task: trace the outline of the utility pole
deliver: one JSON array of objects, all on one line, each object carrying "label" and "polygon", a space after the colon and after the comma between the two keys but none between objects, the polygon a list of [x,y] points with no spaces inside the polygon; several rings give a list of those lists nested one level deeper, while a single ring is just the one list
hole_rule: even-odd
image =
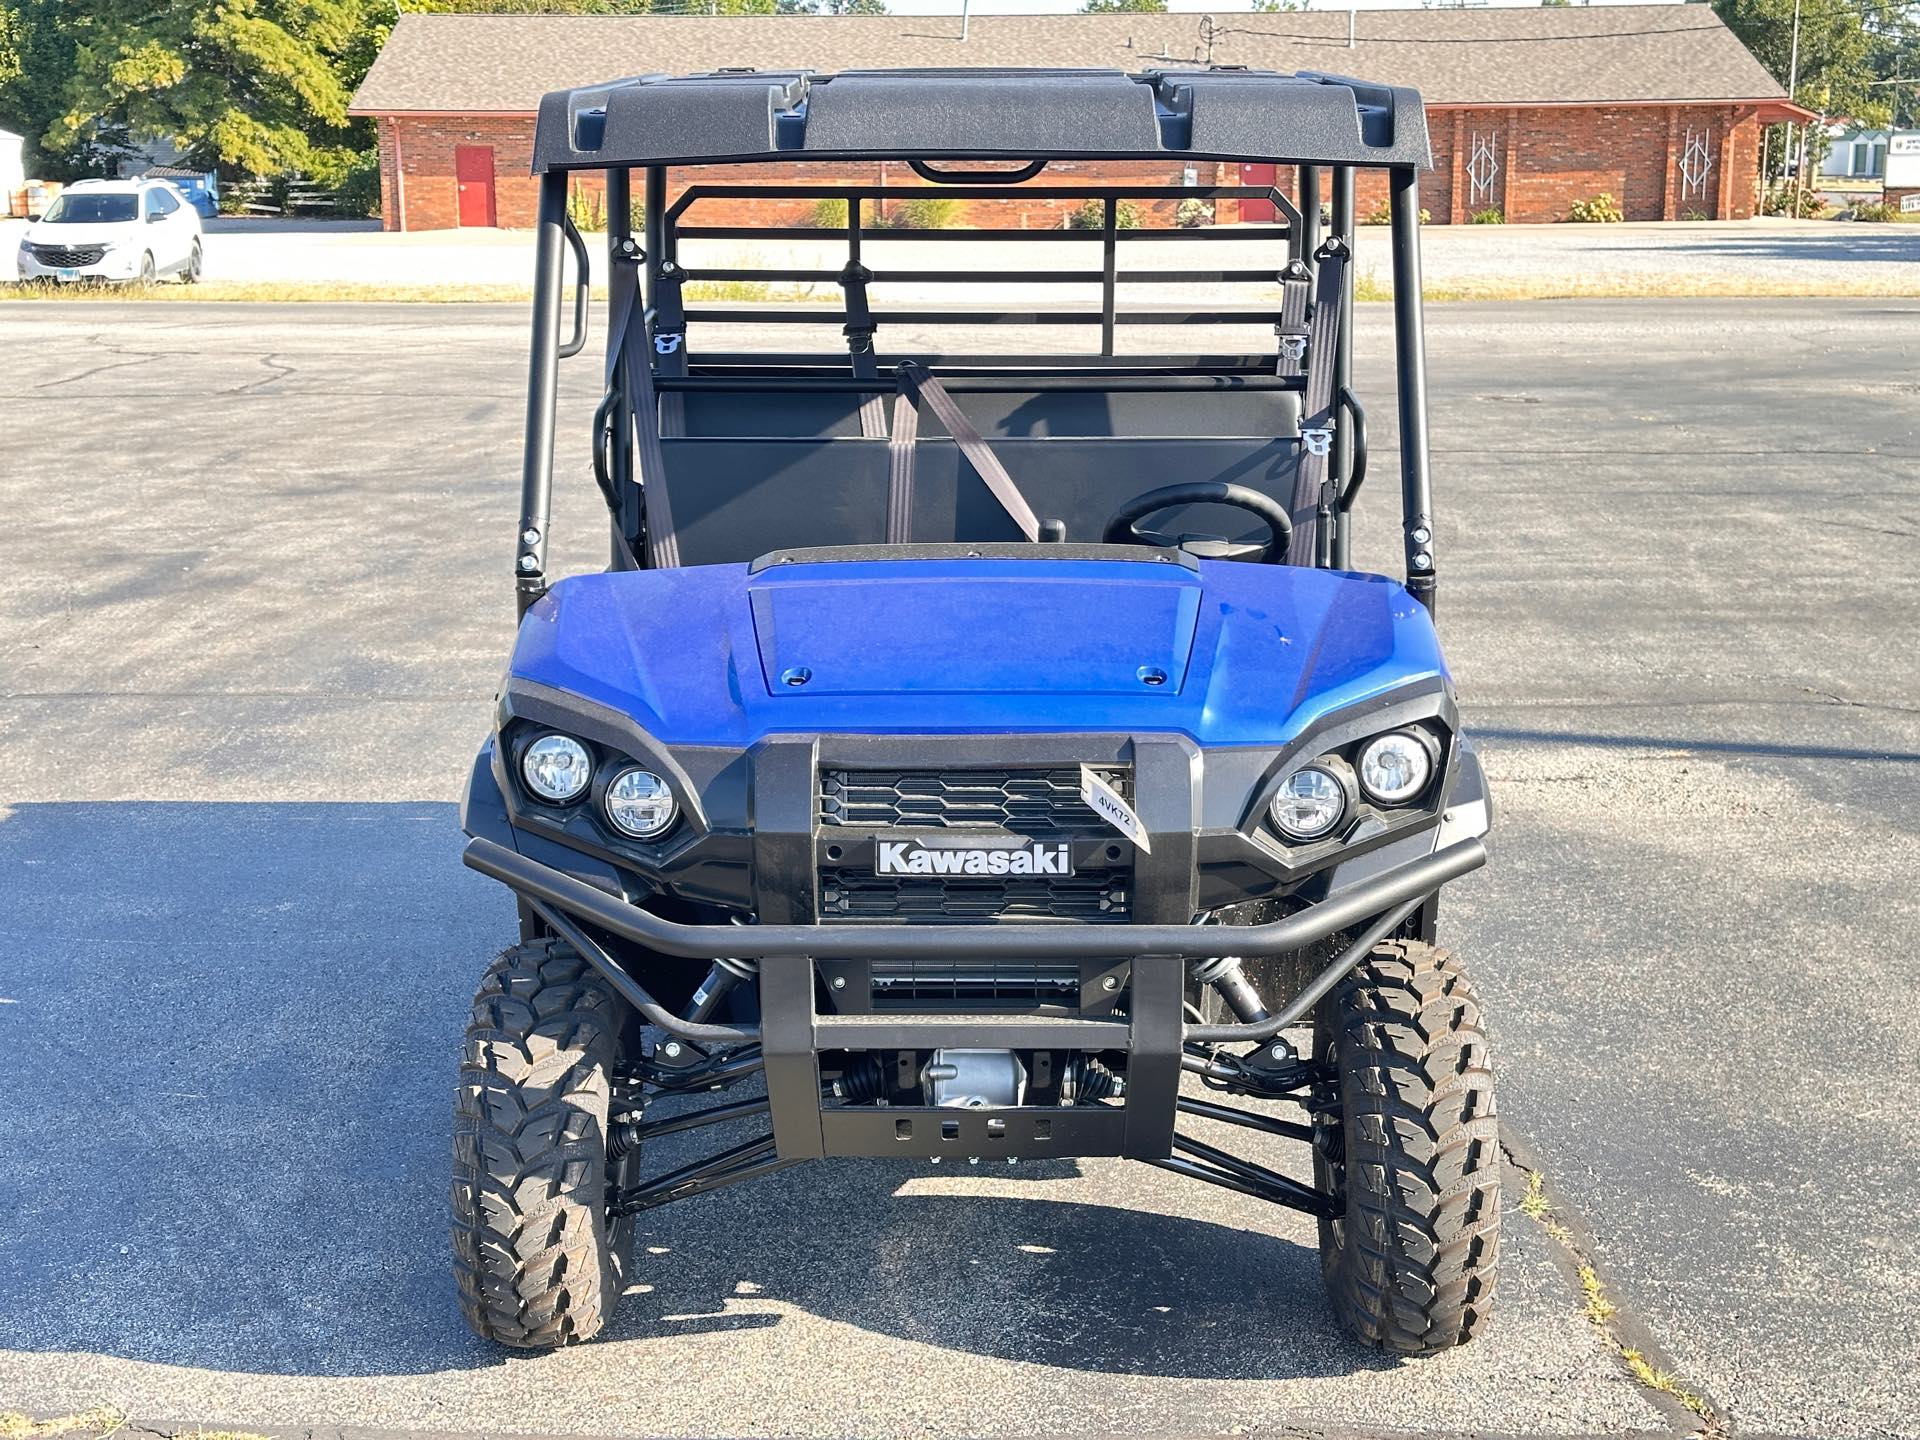
[{"label": "utility pole", "polygon": [[[1788,91],[1789,103],[1796,103],[1798,59],[1801,17],[1801,0],[1795,0],[1792,18]],[[1793,127],[1789,123],[1783,163],[1783,170],[1791,159],[1793,152]],[[1796,196],[1793,218],[1798,218],[1798,184],[1794,192]],[[1801,150],[1803,158],[1805,149],[1805,137],[1803,124]],[[1804,158],[1800,168],[1804,172]]]}]

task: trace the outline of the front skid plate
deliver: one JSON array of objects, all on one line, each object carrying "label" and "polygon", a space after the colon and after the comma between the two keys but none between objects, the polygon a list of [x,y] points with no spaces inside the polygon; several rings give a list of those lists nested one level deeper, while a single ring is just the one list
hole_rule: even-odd
[{"label": "front skid plate", "polygon": [[975,1109],[912,1107],[823,1109],[819,1116],[827,1153],[833,1156],[995,1159],[1118,1156],[1124,1153],[1126,1111],[1119,1106],[1084,1105],[1071,1108],[1036,1107]]}]

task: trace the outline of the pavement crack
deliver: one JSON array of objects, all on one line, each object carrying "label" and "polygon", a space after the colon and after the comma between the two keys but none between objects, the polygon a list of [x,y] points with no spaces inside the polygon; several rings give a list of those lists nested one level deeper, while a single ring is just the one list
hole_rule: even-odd
[{"label": "pavement crack", "polygon": [[1500,1143],[1508,1165],[1525,1179],[1518,1209],[1539,1225],[1559,1250],[1559,1258],[1578,1286],[1582,1313],[1628,1375],[1690,1435],[1703,1440],[1724,1440],[1733,1434],[1725,1408],[1714,1402],[1702,1385],[1679,1374],[1644,1322],[1624,1311],[1593,1259],[1593,1248],[1570,1209],[1548,1191],[1543,1170],[1528,1148],[1503,1126]]},{"label": "pavement crack", "polygon": [[141,351],[110,342],[102,332],[88,337],[88,343],[96,345],[110,355],[122,357],[90,368],[79,373],[41,382],[32,388],[40,391],[64,388],[114,370],[134,367],[164,358],[175,358],[193,353],[186,351]]},{"label": "pavement crack", "polygon": [[280,352],[265,352],[254,357],[271,372],[264,377],[230,388],[222,393],[229,396],[244,396],[254,394],[298,374],[300,368],[281,359]]}]

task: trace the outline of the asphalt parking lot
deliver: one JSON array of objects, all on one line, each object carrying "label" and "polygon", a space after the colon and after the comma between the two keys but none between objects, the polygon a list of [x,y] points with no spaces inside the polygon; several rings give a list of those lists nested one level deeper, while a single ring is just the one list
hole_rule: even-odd
[{"label": "asphalt parking lot", "polygon": [[[53,1414],[109,1402],[149,1422],[541,1434],[1686,1433],[1694,1417],[1636,1382],[1594,1324],[1563,1245],[1512,1209],[1498,1325],[1483,1342],[1436,1360],[1396,1365],[1349,1347],[1323,1305],[1309,1227],[1291,1216],[1118,1161],[1003,1171],[811,1166],[647,1217],[643,1274],[607,1341],[551,1357],[505,1356],[469,1338],[454,1307],[444,1239],[447,1107],[466,995],[512,927],[504,892],[460,869],[453,806],[507,648],[525,320],[489,307],[20,304],[0,308],[6,445],[0,478],[11,582],[0,595],[0,917],[0,1405]],[[1920,659],[1911,573],[1920,526],[1920,302],[1696,301],[1449,305],[1429,315],[1443,633],[1497,792],[1496,863],[1457,888],[1442,923],[1490,998],[1504,1122],[1598,1268],[1620,1328],[1742,1435],[1920,1435],[1920,1259],[1910,1098],[1919,1082]],[[595,364],[566,365],[557,559],[586,569],[604,546],[584,460]],[[1384,317],[1363,318],[1362,388],[1388,417]],[[1392,503],[1378,491],[1360,559],[1388,563]]]}]

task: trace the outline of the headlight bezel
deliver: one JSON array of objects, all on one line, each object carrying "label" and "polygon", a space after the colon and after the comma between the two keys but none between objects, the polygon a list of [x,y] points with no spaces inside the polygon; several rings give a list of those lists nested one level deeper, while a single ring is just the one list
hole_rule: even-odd
[{"label": "headlight bezel", "polygon": [[[1304,875],[1438,823],[1457,767],[1458,723],[1449,695],[1419,695],[1360,706],[1333,716],[1286,747],[1265,770],[1238,827],[1267,856],[1281,864],[1288,875]],[[1311,766],[1339,775],[1349,800],[1344,814],[1331,830],[1312,839],[1298,839],[1278,826],[1271,810],[1288,778]],[[1383,736],[1398,731],[1417,737],[1431,760],[1431,771],[1410,800],[1388,804],[1372,797],[1360,783],[1358,768],[1361,750]]]}]

